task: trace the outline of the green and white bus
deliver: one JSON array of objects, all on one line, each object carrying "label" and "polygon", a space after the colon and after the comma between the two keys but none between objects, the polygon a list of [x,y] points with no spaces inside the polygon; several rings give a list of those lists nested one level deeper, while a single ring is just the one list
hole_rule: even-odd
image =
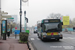
[{"label": "green and white bus", "polygon": [[63,23],[59,20],[61,19],[44,19],[40,22],[37,22],[37,33],[38,37],[42,40],[49,39],[54,39],[58,40],[63,38],[63,36],[61,32],[62,32],[62,27]]}]

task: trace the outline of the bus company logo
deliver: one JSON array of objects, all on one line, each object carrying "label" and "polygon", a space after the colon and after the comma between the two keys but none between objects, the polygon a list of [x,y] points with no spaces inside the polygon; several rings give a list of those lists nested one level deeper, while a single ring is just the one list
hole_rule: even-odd
[{"label": "bus company logo", "polygon": [[50,22],[60,22],[57,20],[50,20]]}]

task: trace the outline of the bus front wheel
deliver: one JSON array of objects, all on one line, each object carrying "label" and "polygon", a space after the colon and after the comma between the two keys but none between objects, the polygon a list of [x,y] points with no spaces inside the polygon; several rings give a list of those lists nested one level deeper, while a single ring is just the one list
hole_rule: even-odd
[{"label": "bus front wheel", "polygon": [[44,41],[46,40],[41,36],[41,40]]},{"label": "bus front wheel", "polygon": [[59,41],[59,39],[55,39],[58,41]]}]

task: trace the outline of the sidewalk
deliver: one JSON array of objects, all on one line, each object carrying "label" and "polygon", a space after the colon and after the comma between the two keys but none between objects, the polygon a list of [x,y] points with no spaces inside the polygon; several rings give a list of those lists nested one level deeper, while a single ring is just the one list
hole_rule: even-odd
[{"label": "sidewalk", "polygon": [[11,38],[7,38],[7,40],[0,40],[0,50],[29,50],[27,44],[21,44],[20,45],[19,40]]}]

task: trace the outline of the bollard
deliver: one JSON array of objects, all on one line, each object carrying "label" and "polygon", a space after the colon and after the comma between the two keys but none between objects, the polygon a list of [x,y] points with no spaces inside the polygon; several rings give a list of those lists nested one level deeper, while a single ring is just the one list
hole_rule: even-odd
[{"label": "bollard", "polygon": [[7,32],[7,35],[9,39],[10,33],[11,32]]},{"label": "bollard", "polygon": [[28,49],[31,50],[31,48]]},{"label": "bollard", "polygon": [[16,40],[17,33],[15,31],[15,38]]}]

